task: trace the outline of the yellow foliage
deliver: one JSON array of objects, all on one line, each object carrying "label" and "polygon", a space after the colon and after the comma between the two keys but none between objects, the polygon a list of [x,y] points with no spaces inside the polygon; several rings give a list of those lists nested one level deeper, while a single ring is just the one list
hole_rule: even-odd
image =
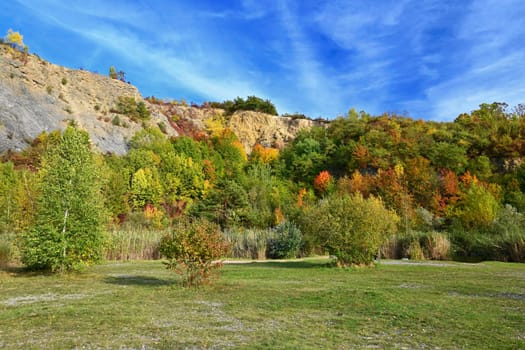
[{"label": "yellow foliage", "polygon": [[285,217],[283,213],[279,207],[274,209],[274,224],[277,225],[278,225],[285,221]]},{"label": "yellow foliage", "polygon": [[217,137],[222,135],[225,129],[225,124],[226,124],[224,116],[219,114],[215,114],[212,118],[206,119],[204,123],[207,131],[212,137],[217,136]]},{"label": "yellow foliage", "polygon": [[253,148],[251,156],[252,156],[252,160],[259,161],[263,163],[267,164],[273,161],[278,158],[279,154],[279,150],[274,148],[266,148],[259,144],[256,144]]},{"label": "yellow foliage", "polygon": [[7,34],[5,38],[5,41],[6,43],[15,45],[20,48],[22,48],[25,46],[23,42],[23,36],[18,32],[16,32],[11,29],[9,29]]},{"label": "yellow foliage", "polygon": [[394,171],[397,177],[400,178],[402,177],[404,173],[404,169],[403,165],[399,164],[398,164],[394,166]]},{"label": "yellow foliage", "polygon": [[234,147],[238,149],[242,156],[244,160],[248,160],[246,159],[248,158],[245,150],[243,146],[240,142],[241,141],[235,140],[232,144]]}]

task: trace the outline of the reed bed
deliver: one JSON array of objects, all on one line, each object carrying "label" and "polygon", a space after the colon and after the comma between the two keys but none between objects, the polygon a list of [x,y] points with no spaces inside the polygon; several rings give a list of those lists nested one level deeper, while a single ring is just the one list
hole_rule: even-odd
[{"label": "reed bed", "polygon": [[168,231],[166,230],[116,230],[108,232],[107,243],[105,249],[105,258],[108,260],[153,260],[160,259],[159,243],[161,239]]}]

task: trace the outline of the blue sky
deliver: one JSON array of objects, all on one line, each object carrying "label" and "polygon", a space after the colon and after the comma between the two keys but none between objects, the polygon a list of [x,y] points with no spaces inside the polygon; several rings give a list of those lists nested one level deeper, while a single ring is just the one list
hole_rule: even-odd
[{"label": "blue sky", "polygon": [[405,114],[417,119],[452,120],[460,113],[473,111],[480,103],[505,102],[512,106],[525,101],[525,0],[340,0],[225,0],[146,0],[142,1],[120,0],[11,0],[0,2],[0,31],[7,32],[8,27],[21,32],[31,51],[52,62],[73,68],[81,68],[106,74],[110,65],[126,72],[126,77],[146,96],[179,99],[184,98],[189,102],[218,101],[254,95],[272,100],[280,113],[303,113],[309,116],[330,118],[345,114],[352,107],[374,114],[389,112]]}]

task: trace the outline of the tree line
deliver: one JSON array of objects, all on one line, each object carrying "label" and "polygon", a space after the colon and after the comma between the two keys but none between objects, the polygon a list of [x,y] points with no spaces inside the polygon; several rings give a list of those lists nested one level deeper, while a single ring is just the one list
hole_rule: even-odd
[{"label": "tree line", "polygon": [[143,129],[131,139],[129,152],[122,156],[95,153],[90,148],[88,134],[74,127],[39,135],[25,151],[4,153],[0,170],[0,235],[16,235],[23,244],[23,262],[32,267],[58,270],[71,269],[80,264],[99,260],[102,256],[104,233],[116,229],[136,228],[154,230],[179,227],[181,221],[202,222],[203,228],[212,224],[220,231],[238,240],[250,230],[275,228],[273,237],[267,239],[266,256],[286,257],[329,252],[342,265],[370,264],[377,257],[488,259],[525,261],[525,163],[525,122],[523,105],[510,109],[503,103],[481,104],[479,109],[461,115],[453,122],[422,121],[391,114],[375,116],[353,110],[323,126],[304,130],[284,149],[256,145],[248,156],[234,133],[223,125],[210,125],[207,131],[191,137],[169,138],[157,128]]}]

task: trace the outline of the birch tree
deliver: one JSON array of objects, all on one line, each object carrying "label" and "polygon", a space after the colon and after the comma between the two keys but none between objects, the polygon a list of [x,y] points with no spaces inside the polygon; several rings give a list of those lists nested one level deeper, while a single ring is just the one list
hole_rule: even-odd
[{"label": "birch tree", "polygon": [[23,237],[23,262],[29,267],[35,269],[42,269],[60,272],[76,269],[83,265],[95,262],[101,258],[101,250],[103,242],[102,226],[102,202],[93,155],[90,149],[88,133],[69,126],[63,133],[57,146],[51,148],[44,157],[41,173],[41,195],[37,203],[35,224]]}]

